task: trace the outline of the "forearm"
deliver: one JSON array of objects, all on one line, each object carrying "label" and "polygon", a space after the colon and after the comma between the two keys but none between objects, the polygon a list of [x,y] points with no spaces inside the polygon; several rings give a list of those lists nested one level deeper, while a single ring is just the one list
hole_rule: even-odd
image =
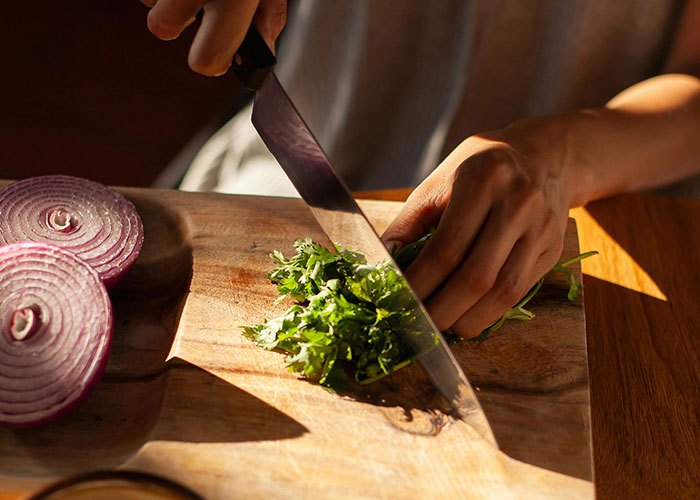
[{"label": "forearm", "polygon": [[434,235],[405,273],[440,328],[449,328],[466,338],[477,335],[526,294],[536,281],[550,269],[561,255],[569,208],[584,204],[593,199],[626,191],[646,188],[675,180],[700,168],[700,81],[692,77],[666,75],[650,80],[623,92],[603,108],[577,111],[554,116],[523,119],[506,128],[469,137],[452,152],[411,195],[397,217],[384,233],[385,241],[411,242],[417,239],[432,227],[436,228]]},{"label": "forearm", "polygon": [[664,75],[647,80],[624,91],[614,98],[603,108],[577,111],[549,118],[540,118],[518,122],[505,130],[518,136],[520,131],[529,131],[528,136],[532,137],[532,127],[540,128],[538,143],[530,147],[533,161],[552,161],[562,163],[570,206],[579,206],[592,200],[624,192],[645,189],[673,182],[700,170],[700,79],[685,75]]}]

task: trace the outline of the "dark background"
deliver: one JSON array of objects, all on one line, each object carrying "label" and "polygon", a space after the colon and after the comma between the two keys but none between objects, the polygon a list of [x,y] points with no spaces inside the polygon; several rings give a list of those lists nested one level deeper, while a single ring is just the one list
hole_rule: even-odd
[{"label": "dark background", "polygon": [[149,186],[195,135],[205,126],[214,129],[242,99],[242,89],[232,74],[212,79],[195,74],[187,66],[187,54],[196,26],[190,26],[178,40],[163,42],[151,35],[146,26],[147,8],[137,0],[72,0],[65,2],[42,0],[36,2],[7,2],[3,4],[4,26],[0,33],[2,52],[2,71],[0,79],[0,178],[15,179],[44,174],[59,173],[81,176],[113,185]]}]

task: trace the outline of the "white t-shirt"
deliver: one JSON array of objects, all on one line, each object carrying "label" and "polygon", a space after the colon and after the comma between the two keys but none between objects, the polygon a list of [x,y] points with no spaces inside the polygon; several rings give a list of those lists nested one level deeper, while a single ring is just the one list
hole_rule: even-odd
[{"label": "white t-shirt", "polygon": [[[577,108],[600,106],[626,87],[658,73],[666,59],[683,0],[409,0],[299,0],[293,4],[278,52],[278,77],[345,182],[353,190],[380,189],[416,186],[460,141],[475,133],[501,128],[523,117],[553,114]],[[250,124],[250,107],[235,117],[206,144],[195,159],[182,184],[181,189],[293,196],[294,190]]]}]

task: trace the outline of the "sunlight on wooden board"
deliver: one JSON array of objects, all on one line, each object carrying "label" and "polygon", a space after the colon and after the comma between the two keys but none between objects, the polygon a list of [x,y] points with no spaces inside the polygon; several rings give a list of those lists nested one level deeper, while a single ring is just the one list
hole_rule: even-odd
[{"label": "sunlight on wooden board", "polygon": [[581,261],[582,273],[667,302],[667,297],[644,269],[630,256],[628,252],[617,243],[612,236],[605,231],[583,206],[570,210],[570,216],[576,220],[580,239],[581,251],[597,250],[604,258],[592,257]]},{"label": "sunlight on wooden board", "polygon": [[11,492],[0,492],[0,500],[18,500],[22,498],[26,498],[26,493],[17,492],[13,492],[9,491]]}]

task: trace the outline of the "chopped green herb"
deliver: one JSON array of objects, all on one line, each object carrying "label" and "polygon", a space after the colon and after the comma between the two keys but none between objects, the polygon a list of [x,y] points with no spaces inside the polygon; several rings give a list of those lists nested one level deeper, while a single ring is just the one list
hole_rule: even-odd
[{"label": "chopped green herb", "polygon": [[344,386],[346,378],[345,365],[350,364],[355,368],[355,379],[361,383],[389,373],[397,367],[410,361],[411,349],[402,339],[399,332],[410,330],[415,306],[415,301],[399,274],[389,265],[369,266],[361,254],[345,249],[337,248],[335,253],[308,239],[295,241],[296,255],[286,259],[279,251],[273,252],[272,258],[279,267],[268,275],[282,297],[289,296],[298,301],[280,317],[255,326],[242,327],[246,336],[266,349],[277,349],[287,353],[286,361],[290,370],[298,372],[328,388],[339,390]]},{"label": "chopped green herb", "polygon": [[[403,280],[391,264],[369,265],[361,253],[337,247],[335,253],[308,238],[295,241],[296,254],[288,258],[275,249],[270,257],[279,266],[267,275],[280,293],[279,301],[288,296],[297,301],[282,316],[257,325],[242,327],[244,335],[263,348],[287,353],[286,362],[289,370],[299,373],[334,391],[341,390],[347,383],[346,369],[351,367],[356,381],[362,384],[370,383],[412,362],[412,350],[400,333],[412,331],[416,301]],[[543,281],[543,277],[524,298],[498,321],[485,330],[477,339],[482,340],[509,319],[529,320],[535,316],[523,307],[535,295]],[[433,232],[418,241],[391,252],[400,267],[404,269],[413,261]],[[562,272],[569,277],[569,300],[576,300],[580,286],[566,266],[597,252],[590,252],[556,265],[550,272]],[[447,332],[446,337],[452,344],[462,338]]]}]

